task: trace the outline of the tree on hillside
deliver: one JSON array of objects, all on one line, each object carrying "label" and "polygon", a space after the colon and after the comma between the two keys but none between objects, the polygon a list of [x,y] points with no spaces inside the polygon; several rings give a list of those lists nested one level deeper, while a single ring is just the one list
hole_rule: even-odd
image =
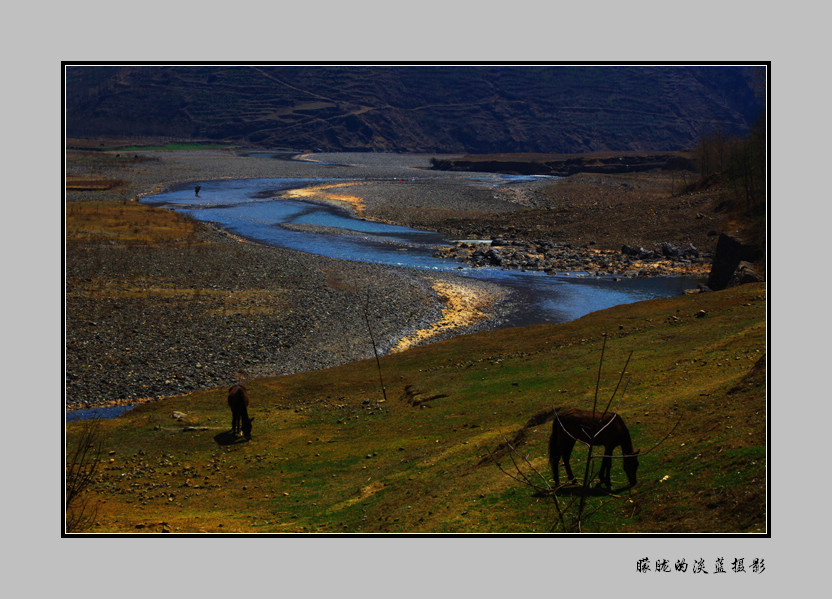
[{"label": "tree on hillside", "polygon": [[766,193],[767,160],[766,134],[764,121],[762,116],[752,128],[748,139],[741,144],[733,154],[728,170],[728,180],[732,185],[736,199],[744,204],[746,209],[753,211],[760,209],[764,206]]},{"label": "tree on hillside", "polygon": [[737,139],[729,137],[719,128],[701,135],[695,154],[699,176],[698,187],[705,187],[720,182],[726,185],[732,192],[736,208],[751,211],[758,211],[764,207],[766,194],[767,160],[766,130],[764,118],[762,114],[751,130],[747,139]]}]

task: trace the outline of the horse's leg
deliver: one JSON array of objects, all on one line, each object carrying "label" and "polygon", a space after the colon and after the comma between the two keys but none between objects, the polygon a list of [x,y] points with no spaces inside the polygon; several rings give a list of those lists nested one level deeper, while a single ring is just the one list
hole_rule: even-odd
[{"label": "horse's leg", "polygon": [[570,464],[570,458],[572,450],[574,446],[575,440],[570,437],[564,438],[564,446],[562,449],[562,455],[567,476],[567,480],[570,482],[575,482],[576,478],[573,473]]},{"label": "horse's leg", "polygon": [[611,464],[612,462],[611,457],[614,447],[609,447],[605,446],[604,450],[605,452],[599,474],[600,481],[607,489],[611,489],[611,480],[610,476],[611,470]]},{"label": "horse's leg", "polygon": [[[550,438],[549,447],[549,462],[553,474],[555,486],[559,486],[559,476],[558,471],[560,455],[557,438],[557,433],[554,431]],[[556,422],[555,426],[557,426]]]},{"label": "horse's leg", "polygon": [[611,458],[606,454],[602,459],[602,464],[600,469],[599,476],[601,482],[607,489],[611,488],[610,476],[611,466]]}]

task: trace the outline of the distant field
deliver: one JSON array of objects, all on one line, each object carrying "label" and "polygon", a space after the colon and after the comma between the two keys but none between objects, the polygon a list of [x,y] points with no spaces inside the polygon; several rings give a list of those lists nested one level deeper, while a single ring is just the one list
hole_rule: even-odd
[{"label": "distant field", "polygon": [[134,140],[106,139],[90,139],[70,138],[65,141],[68,149],[83,150],[112,151],[123,151],[127,152],[140,151],[166,151],[216,149],[232,147],[229,143],[194,141],[180,141],[160,142],[156,140],[149,140],[145,143],[138,143]]},{"label": "distant field", "polygon": [[596,152],[566,153],[498,153],[466,154],[456,160],[463,161],[477,162],[500,161],[515,161],[544,162],[574,160],[595,160],[623,157],[642,157],[654,155],[671,155],[688,157],[691,153],[686,151],[670,152],[617,151],[598,151]]},{"label": "distant field", "polygon": [[115,150],[130,151],[166,151],[189,150],[219,149],[229,147],[228,144],[218,143],[198,142],[186,143],[169,143],[161,145],[138,145],[118,146],[111,149]]}]

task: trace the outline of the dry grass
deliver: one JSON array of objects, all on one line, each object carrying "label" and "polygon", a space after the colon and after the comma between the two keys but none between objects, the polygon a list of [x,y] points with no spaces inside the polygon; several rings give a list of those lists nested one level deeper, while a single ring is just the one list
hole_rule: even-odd
[{"label": "dry grass", "polygon": [[359,182],[349,183],[325,184],[316,186],[289,190],[285,193],[286,197],[308,200],[318,200],[332,202],[353,209],[359,216],[364,214],[365,204],[362,198],[354,195],[334,193],[327,190],[338,189],[359,185]]},{"label": "dry grass", "polygon": [[156,208],[133,202],[72,202],[66,204],[66,242],[71,243],[108,242],[129,245],[144,244],[148,245],[163,244],[184,244],[193,242],[195,227],[194,223],[168,210]]},{"label": "dry grass", "polygon": [[65,185],[67,190],[76,191],[100,191],[112,189],[126,184],[126,182],[120,179],[101,178],[77,176],[67,176]]}]

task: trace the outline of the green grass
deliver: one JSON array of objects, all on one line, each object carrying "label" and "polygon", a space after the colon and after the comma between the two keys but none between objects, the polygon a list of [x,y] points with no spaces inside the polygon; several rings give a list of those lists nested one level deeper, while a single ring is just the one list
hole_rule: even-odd
[{"label": "green grass", "polygon": [[[642,302],[594,313],[568,324],[505,330],[461,337],[382,358],[388,401],[382,401],[374,359],[310,373],[247,382],[255,418],[252,442],[221,445],[214,440],[231,424],[223,388],[140,406],[122,417],[104,422],[104,463],[93,493],[101,502],[96,532],[157,532],[163,522],[173,532],[379,532],[526,533],[551,531],[557,520],[553,500],[512,479],[483,458],[517,433],[533,415],[554,406],[592,407],[603,333],[608,335],[598,405],[606,405],[630,352],[626,392],[618,410],[630,428],[636,447],[649,452],[640,459],[639,485],[617,497],[589,496],[582,530],[589,532],[765,532],[766,520],[765,372],[753,369],[766,350],[766,303],[763,285],[749,285],[720,292]],[[546,455],[551,422],[530,429],[518,451],[528,458],[520,467],[534,477],[531,467],[551,481]],[[585,448],[576,447],[572,462],[576,474],[582,473]],[[619,460],[613,460],[613,486],[626,481]],[[70,448],[84,424],[69,423],[67,441]],[[174,411],[186,413],[184,421],[171,418]],[[512,472],[511,460],[502,458],[503,468]],[[207,429],[183,432],[184,424]],[[416,405],[410,400],[442,396]]]},{"label": "green grass", "polygon": [[223,143],[197,142],[172,142],[170,143],[155,145],[141,145],[119,146],[113,146],[106,149],[124,151],[180,151],[195,150],[218,149],[230,148],[229,144]]},{"label": "green grass", "polygon": [[127,152],[150,151],[204,150],[230,148],[235,145],[224,142],[195,141],[191,142],[180,141],[172,142],[135,144],[132,140],[120,139],[101,139],[97,140],[67,139],[66,145],[68,149],[75,151],[74,161],[103,160],[112,162],[129,161],[129,156],[120,157],[107,154],[103,154],[99,152]]}]

